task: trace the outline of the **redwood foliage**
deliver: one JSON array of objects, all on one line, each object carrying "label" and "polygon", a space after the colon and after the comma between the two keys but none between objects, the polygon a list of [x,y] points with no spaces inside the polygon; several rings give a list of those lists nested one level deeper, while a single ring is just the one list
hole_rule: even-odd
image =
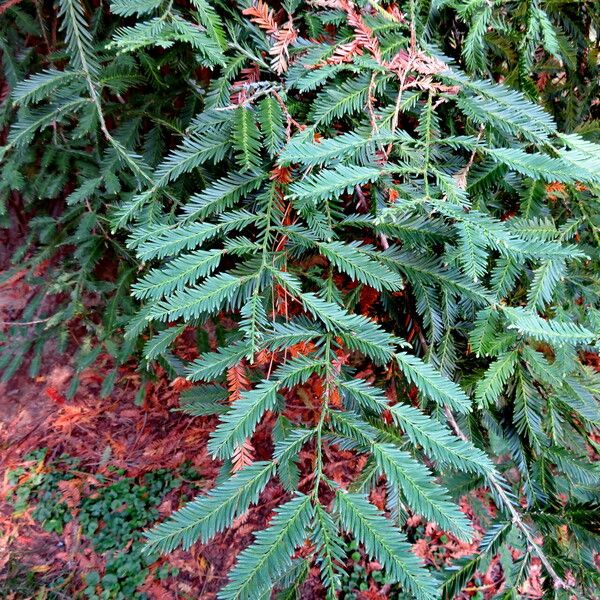
[{"label": "redwood foliage", "polygon": [[[46,7],[7,6],[0,18],[4,69],[2,118],[8,130],[1,150],[4,197],[18,194],[32,218],[26,266],[49,282],[23,320],[36,328],[37,337],[1,357],[9,377],[26,354],[78,318],[96,344],[80,351],[79,364],[87,366],[104,347],[120,362],[137,353],[142,371],[150,373],[155,362],[196,385],[184,392],[181,409],[193,416],[219,415],[207,449],[222,465],[218,483],[147,533],[147,553],[165,552],[212,539],[258,502],[269,481],[277,479],[284,492],[267,528],[240,554],[220,599],[267,599],[275,589],[297,589],[312,565],[319,571],[325,597],[335,598],[340,590],[346,537],[351,537],[384,569],[385,579],[416,599],[453,598],[496,554],[504,552],[504,598],[517,598],[532,561],[541,561],[547,597],[593,597],[598,588],[598,441],[600,377],[589,365],[597,350],[600,327],[598,271],[600,160],[596,114],[598,4],[518,2],[313,0],[309,2],[118,0],[96,7],[77,0],[59,0],[59,14],[50,18]],[[472,539],[471,523],[457,505],[459,496],[483,486],[499,510],[476,555],[444,573],[433,573],[412,551],[404,531],[409,515],[418,515],[461,540]],[[186,362],[172,348],[184,330],[216,322],[226,330],[217,347]],[[350,483],[332,468],[339,450],[365,457]],[[265,422],[271,429],[270,445],[258,447],[252,437]],[[48,315],[41,299],[49,292],[60,295],[59,309]],[[101,319],[85,305],[93,292],[105,305]],[[370,501],[384,488],[383,506]]]}]

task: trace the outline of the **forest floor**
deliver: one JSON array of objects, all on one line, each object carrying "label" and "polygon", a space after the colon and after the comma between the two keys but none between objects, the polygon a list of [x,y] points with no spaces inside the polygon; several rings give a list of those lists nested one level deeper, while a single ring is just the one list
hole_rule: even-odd
[{"label": "forest floor", "polygon": [[[68,598],[147,598],[151,600],[199,599],[211,600],[223,583],[237,553],[251,542],[254,529],[264,526],[285,492],[275,481],[268,486],[257,505],[208,545],[195,544],[189,551],[178,550],[167,557],[147,559],[142,552],[143,530],[166,516],[191,497],[213,487],[219,465],[207,455],[206,441],[216,423],[214,417],[192,418],[177,412],[179,393],[190,385],[182,379],[171,381],[158,369],[155,381],[147,385],[144,401],[136,404],[141,380],[133,362],[120,369],[117,384],[109,397],[103,399],[100,392],[104,376],[113,368],[109,358],[101,356],[97,363],[80,374],[80,386],[71,400],[66,393],[74,373],[70,354],[60,354],[47,343],[39,374],[32,380],[24,366],[0,391],[0,597],[6,600]],[[462,543],[415,516],[409,522],[415,552],[438,569],[474,552],[485,526],[485,514],[496,510],[483,490],[461,501],[461,507],[472,518],[477,537],[471,544]],[[350,543],[343,598],[361,600],[401,598],[379,575],[380,565],[369,561]],[[17,275],[0,287],[0,321],[9,321],[19,314],[31,290]],[[486,573],[479,574],[467,587],[461,598],[487,599],[503,587],[501,562],[494,560]],[[256,459],[268,458],[270,451],[268,422],[255,435]],[[323,598],[323,592],[312,572],[301,590],[301,598]],[[539,572],[534,564],[523,598],[541,597]],[[344,480],[344,469],[354,469],[356,458],[348,452],[339,462],[339,479]],[[383,506],[384,490],[371,496],[374,503]]]}]

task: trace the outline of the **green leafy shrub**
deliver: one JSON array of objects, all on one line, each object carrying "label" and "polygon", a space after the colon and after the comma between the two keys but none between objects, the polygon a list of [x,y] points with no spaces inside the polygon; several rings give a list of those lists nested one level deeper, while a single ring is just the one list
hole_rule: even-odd
[{"label": "green leafy shrub", "polygon": [[47,453],[43,448],[25,456],[26,461],[34,461],[32,468],[20,467],[8,472],[7,477],[11,490],[9,497],[14,513],[21,513],[33,503],[34,507],[32,514],[33,518],[43,523],[44,529],[49,532],[62,533],[64,527],[71,519],[71,513],[66,503],[59,500],[60,496],[58,485],[60,481],[67,481],[74,478],[72,471],[78,467],[78,460],[64,455],[57,459],[51,470],[45,471],[40,468],[43,464]]},{"label": "green leafy shrub", "polygon": [[[93,551],[105,558],[104,572],[91,571],[85,575],[84,598],[121,600],[136,598],[143,600],[147,596],[136,589],[148,578],[148,567],[157,557],[143,554],[144,543],[143,530],[157,520],[159,514],[157,508],[169,491],[180,488],[184,479],[191,481],[198,479],[197,473],[186,464],[176,473],[163,469],[145,474],[140,480],[123,476],[123,470],[112,469],[108,476],[96,473],[89,493],[80,498],[76,506],[69,507],[59,486],[60,482],[73,480],[82,473],[77,459],[64,455],[46,464],[46,451],[41,449],[24,457],[33,464],[8,472],[8,482],[12,489],[9,499],[15,512],[21,512],[32,506],[32,518],[41,523],[45,531],[60,533],[72,519],[75,509],[78,527]],[[177,570],[164,565],[156,572],[159,577],[177,575]],[[54,587],[60,587],[62,580],[54,581]]]},{"label": "green leafy shrub", "polygon": [[[128,235],[119,252],[134,256],[141,273],[130,289],[141,307],[127,325],[125,349],[131,350],[143,333],[145,362],[157,361],[199,385],[184,394],[182,409],[195,416],[220,415],[208,452],[223,461],[222,475],[213,491],[189,503],[148,534],[147,550],[166,552],[208,541],[258,502],[265,487],[276,477],[286,493],[267,528],[241,553],[220,599],[269,598],[273,587],[295,586],[294,575],[307,573],[306,563],[318,565],[327,597],[335,597],[340,587],[346,534],[383,566],[386,580],[417,599],[453,598],[489,558],[512,544],[524,551],[520,559],[507,562],[505,598],[517,597],[533,557],[542,561],[547,592],[561,598],[575,592],[593,598],[599,578],[594,555],[600,549],[596,520],[599,481],[598,465],[589,460],[599,420],[599,376],[591,367],[598,340],[598,192],[600,182],[600,147],[594,141],[597,124],[580,82],[594,81],[593,23],[598,23],[597,6],[586,2],[580,16],[526,2],[516,12],[488,3],[439,2],[398,4],[316,0],[308,5],[291,0],[276,9],[262,2],[237,4],[193,0],[190,5],[120,0],[111,3],[111,17],[100,9],[87,16],[78,0],[60,0],[66,68],[49,67],[16,85],[11,99],[20,107],[3,151],[15,169],[57,122],[68,144],[92,143],[68,202],[84,211],[86,197],[99,202],[92,214],[107,214],[111,240]],[[425,517],[464,541],[473,535],[467,520],[443,482],[455,473],[464,475],[460,493],[487,486],[499,510],[475,557],[439,580],[413,554],[400,525],[408,511]],[[185,327],[221,320],[231,324],[218,349],[185,363],[170,349]],[[330,452],[349,449],[368,458],[350,489],[331,474]],[[265,424],[270,427],[273,452],[256,461],[252,435]],[[289,409],[295,394],[312,389],[317,400],[308,416]],[[573,83],[542,84],[542,100],[557,114],[560,127],[538,101],[538,85],[554,71]],[[369,490],[385,481],[387,512],[379,510],[369,501]],[[576,54],[586,55],[585,67],[570,79]],[[308,474],[299,460],[307,451],[312,458]]]}]

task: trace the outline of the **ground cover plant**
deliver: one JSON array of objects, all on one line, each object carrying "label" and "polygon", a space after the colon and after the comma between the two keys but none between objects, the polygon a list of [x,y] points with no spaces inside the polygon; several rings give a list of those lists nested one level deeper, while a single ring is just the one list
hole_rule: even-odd
[{"label": "ground cover plant", "polygon": [[[184,384],[179,411],[214,424],[205,449],[221,466],[215,485],[145,533],[148,556],[206,543],[240,521],[274,480],[281,489],[271,519],[239,555],[217,597],[225,599],[268,599],[275,589],[293,597],[308,579],[318,580],[319,598],[346,594],[348,550],[379,565],[379,578],[395,598],[454,598],[499,555],[503,584],[491,592],[501,598],[519,598],[533,565],[540,565],[546,597],[596,597],[600,582],[598,431],[600,378],[595,370],[600,325],[598,271],[600,156],[598,141],[598,6],[594,3],[389,2],[333,0],[262,2],[115,0],[105,6],[62,0],[52,18],[47,5],[9,2],[0,10],[4,70],[2,172],[7,226],[26,215],[28,233],[5,277],[24,272],[38,290],[17,320],[8,322],[2,361],[7,381],[26,363],[34,376],[46,343],[82,336],[74,367],[81,372],[108,354],[113,366],[99,393],[109,397],[122,366],[135,356],[144,382],[154,378],[157,367]],[[459,498],[484,488],[494,513],[475,553],[439,573],[412,552],[410,528],[416,517],[433,524],[457,542],[469,543],[475,534]],[[181,338],[192,335],[196,353],[181,353]],[[349,456],[356,458],[342,474],[338,464]]]},{"label": "ground cover plant", "polygon": [[[81,525],[82,535],[89,539],[94,551],[106,557],[105,573],[90,570],[86,575],[82,597],[91,599],[108,598],[148,598],[136,590],[149,575],[147,567],[154,560],[143,553],[143,528],[158,518],[157,507],[169,491],[182,485],[181,475],[197,478],[193,470],[183,468],[176,478],[169,470],[163,469],[148,473],[138,482],[134,478],[119,477],[123,474],[117,469],[109,469],[109,477],[115,478],[113,482],[102,474],[92,475],[85,497],[80,494],[77,486],[72,486],[79,466],[78,460],[65,455],[51,462],[42,469],[47,453],[43,449],[24,457],[29,464],[27,468],[20,468],[8,473],[13,509],[18,513],[34,503],[33,518],[41,523],[45,531],[62,533],[67,524],[75,517]],[[166,565],[156,571],[155,577],[168,577],[174,572]],[[64,588],[67,582],[64,578],[53,581],[54,589]]]}]

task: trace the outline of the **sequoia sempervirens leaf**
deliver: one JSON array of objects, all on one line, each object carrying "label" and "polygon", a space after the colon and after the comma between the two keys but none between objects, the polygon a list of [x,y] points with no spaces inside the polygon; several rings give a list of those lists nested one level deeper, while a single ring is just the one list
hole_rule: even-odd
[{"label": "sequoia sempervirens leaf", "polygon": [[[3,381],[13,376],[32,353],[35,373],[45,342],[70,339],[74,319],[87,336],[75,360],[78,373],[110,355],[112,371],[100,391],[107,396],[119,370],[132,355],[138,358],[142,391],[160,368],[182,388],[178,419],[201,420],[198,453],[220,463],[218,481],[146,533],[149,555],[208,543],[244,518],[246,528],[263,523],[220,586],[221,599],[261,600],[281,591],[291,598],[308,575],[308,587],[331,600],[349,588],[347,540],[382,569],[382,588],[368,567],[369,591],[424,600],[456,596],[498,556],[503,578],[478,591],[520,594],[534,558],[547,588],[590,599],[598,588],[597,470],[591,450],[597,448],[600,320],[598,277],[600,149],[595,108],[598,86],[592,2],[556,9],[543,3],[508,12],[503,3],[450,1],[440,11],[422,3],[358,2],[343,0],[170,3],[153,0],[111,0],[109,8],[76,0],[59,0],[56,32],[47,32],[34,7],[18,2],[0,10],[0,45],[6,81],[1,89],[0,216],[31,215],[27,244],[17,257],[42,292],[31,299],[19,320],[2,325],[18,343],[0,351]],[[408,540],[423,548],[433,530],[450,538],[434,567],[420,561]],[[483,520],[487,529],[477,555],[455,562],[452,551],[473,538]],[[467,519],[484,495],[495,508],[483,518]],[[43,299],[50,297],[61,307],[53,315]]]}]

